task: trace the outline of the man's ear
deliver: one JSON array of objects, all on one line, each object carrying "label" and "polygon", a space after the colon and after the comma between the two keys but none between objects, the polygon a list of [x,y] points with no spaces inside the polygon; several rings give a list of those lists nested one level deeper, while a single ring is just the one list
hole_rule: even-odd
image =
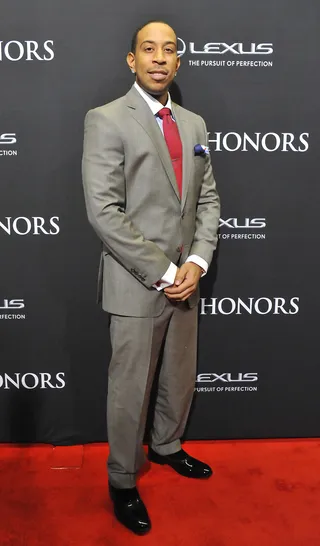
[{"label": "man's ear", "polygon": [[180,66],[181,62],[181,61],[180,57],[178,57],[177,60],[176,70],[177,72]]},{"label": "man's ear", "polygon": [[129,67],[133,74],[134,73],[136,72],[135,67],[135,58],[134,53],[130,52],[129,52],[126,59]]}]

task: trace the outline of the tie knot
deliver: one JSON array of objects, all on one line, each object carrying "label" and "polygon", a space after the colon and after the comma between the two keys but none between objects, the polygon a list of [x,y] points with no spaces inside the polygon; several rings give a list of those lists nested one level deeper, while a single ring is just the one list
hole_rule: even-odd
[{"label": "tie knot", "polygon": [[157,115],[162,119],[166,116],[171,115],[171,110],[168,108],[162,108],[158,113]]}]

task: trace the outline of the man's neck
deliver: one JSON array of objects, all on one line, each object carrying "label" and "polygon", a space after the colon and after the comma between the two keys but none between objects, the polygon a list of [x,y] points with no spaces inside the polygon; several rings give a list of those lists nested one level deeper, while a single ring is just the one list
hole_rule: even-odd
[{"label": "man's neck", "polygon": [[158,95],[150,95],[152,96],[157,100],[164,106],[167,104],[168,98],[168,91],[166,91],[166,93],[160,96]]},{"label": "man's neck", "polygon": [[151,93],[147,90],[136,80],[136,84],[146,93],[162,104],[164,107],[167,103],[168,99],[168,90],[166,90],[163,94],[159,95],[156,95]]}]

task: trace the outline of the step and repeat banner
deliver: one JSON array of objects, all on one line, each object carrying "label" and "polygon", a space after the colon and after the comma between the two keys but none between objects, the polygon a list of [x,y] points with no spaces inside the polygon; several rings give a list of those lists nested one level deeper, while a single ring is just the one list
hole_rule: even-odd
[{"label": "step and repeat banner", "polygon": [[320,301],[319,212],[319,67],[320,5],[317,1],[283,0],[235,0],[162,2],[161,11],[145,0],[111,2],[68,0],[2,0],[0,8],[0,234],[1,256],[0,287],[0,442],[44,442],[68,444],[107,440],[105,417],[108,361],[110,357],[107,316],[95,303],[100,244],[86,218],[81,177],[81,163],[84,115],[88,110],[125,94],[134,81],[125,61],[134,29],[150,19],[161,18],[176,28],[182,65],[171,93],[177,102],[203,116],[207,123],[212,161],[222,203],[218,252],[207,276],[201,282],[198,372],[193,406],[186,435],[187,439],[255,438],[319,436],[319,386],[320,381],[318,315]]}]

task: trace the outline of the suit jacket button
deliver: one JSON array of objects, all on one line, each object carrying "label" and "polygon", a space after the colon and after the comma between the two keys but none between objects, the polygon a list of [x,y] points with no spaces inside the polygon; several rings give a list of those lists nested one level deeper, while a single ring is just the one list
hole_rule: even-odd
[{"label": "suit jacket button", "polygon": [[183,213],[182,212],[181,219],[184,219],[185,214]]},{"label": "suit jacket button", "polygon": [[181,253],[183,248],[182,245],[180,247],[179,245],[176,249],[177,252]]}]

